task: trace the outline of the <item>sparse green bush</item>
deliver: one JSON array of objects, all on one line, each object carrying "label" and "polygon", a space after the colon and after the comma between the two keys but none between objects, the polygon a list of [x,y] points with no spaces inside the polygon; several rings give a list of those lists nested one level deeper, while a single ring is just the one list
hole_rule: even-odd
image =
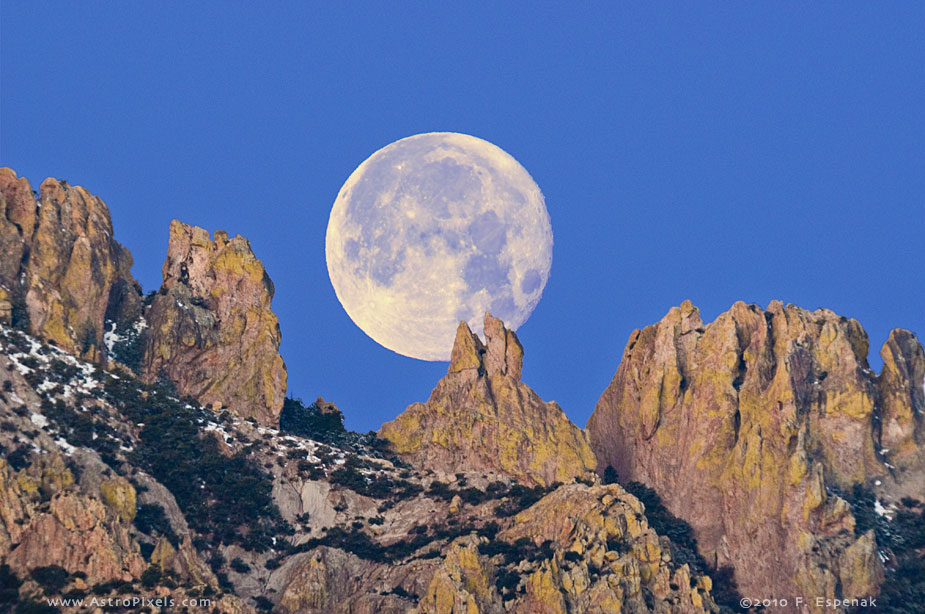
[{"label": "sparse green bush", "polygon": [[272,478],[253,461],[240,453],[229,458],[223,454],[219,442],[213,437],[200,437],[199,422],[212,416],[197,406],[172,397],[159,387],[143,387],[132,378],[124,377],[117,379],[109,377],[103,386],[107,397],[129,420],[145,424],[139,434],[139,440],[129,459],[167,487],[175,497],[191,528],[199,534],[210,536],[216,541],[227,544],[237,543],[246,549],[261,552],[272,547],[272,538],[293,533],[293,529],[283,520],[271,498]]},{"label": "sparse green bush", "polygon": [[180,541],[178,537],[173,530],[167,517],[162,507],[156,504],[143,504],[138,507],[133,523],[140,532],[153,536],[164,536],[175,548],[179,547]]},{"label": "sparse green bush", "polygon": [[230,562],[229,567],[234,571],[238,573],[245,574],[251,571],[251,567],[240,558],[236,557]]},{"label": "sparse green bush", "polygon": [[155,565],[150,565],[142,574],[140,578],[142,585],[148,588],[152,588],[160,583],[163,575],[159,566]]},{"label": "sparse green bush", "polygon": [[66,586],[69,580],[69,574],[65,569],[57,565],[38,567],[31,570],[30,575],[42,588],[46,595],[57,594]]}]

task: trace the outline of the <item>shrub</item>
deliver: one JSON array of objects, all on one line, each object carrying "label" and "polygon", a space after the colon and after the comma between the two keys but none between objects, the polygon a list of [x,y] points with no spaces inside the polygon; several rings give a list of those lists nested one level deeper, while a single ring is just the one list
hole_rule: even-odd
[{"label": "shrub", "polygon": [[142,574],[140,578],[142,585],[147,588],[152,588],[157,585],[161,580],[163,575],[159,566],[155,565],[150,565]]},{"label": "shrub", "polygon": [[[407,467],[407,465],[393,454],[387,441],[379,439],[375,432],[361,433],[345,430],[343,414],[334,407],[329,411],[323,411],[314,403],[306,407],[300,398],[285,398],[279,421],[281,431],[308,438],[343,449],[366,455],[388,459],[397,467]],[[315,452],[324,464],[329,462],[324,456],[323,450]]]},{"label": "shrub", "polygon": [[287,397],[284,402],[279,419],[280,430],[311,439],[328,443],[346,434],[343,421],[343,415],[340,411],[321,412],[320,408],[314,403],[306,407],[300,399]]},{"label": "shrub", "polygon": [[197,406],[171,397],[162,387],[142,387],[133,378],[123,377],[119,379],[107,378],[104,387],[106,396],[129,420],[143,424],[136,447],[129,455],[131,461],[163,484],[171,491],[193,531],[224,544],[237,543],[247,550],[262,552],[272,547],[272,538],[281,534],[290,535],[294,531],[282,518],[271,497],[272,478],[253,461],[241,453],[226,458],[216,438],[210,436],[200,437],[199,422],[212,416]]},{"label": "shrub", "polygon": [[61,591],[67,585],[69,578],[68,572],[63,568],[57,565],[50,565],[52,566],[38,567],[33,569],[30,573],[31,577],[42,587],[45,594],[55,594]]},{"label": "shrub", "polygon": [[0,611],[8,611],[8,606],[18,601],[18,590],[22,583],[19,579],[10,569],[8,564],[4,563],[0,565]]},{"label": "shrub", "polygon": [[175,548],[179,546],[180,540],[173,530],[167,517],[162,507],[156,504],[143,504],[138,507],[133,523],[140,532],[153,536],[164,536]]},{"label": "shrub", "polygon": [[707,564],[697,551],[697,543],[690,525],[673,515],[664,507],[658,494],[654,490],[639,482],[631,482],[626,485],[626,490],[642,502],[645,507],[645,515],[649,524],[658,534],[666,536],[671,540],[672,546],[671,550],[672,558],[680,564],[689,564],[692,570],[697,573],[706,573],[708,569]]},{"label": "shrub", "polygon": [[240,558],[236,556],[231,562],[229,566],[234,571],[238,573],[245,574],[251,571],[251,567]]}]

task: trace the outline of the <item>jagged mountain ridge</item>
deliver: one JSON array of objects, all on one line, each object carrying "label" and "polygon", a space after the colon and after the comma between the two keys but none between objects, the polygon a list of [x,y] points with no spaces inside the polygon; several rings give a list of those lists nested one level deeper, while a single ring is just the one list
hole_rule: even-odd
[{"label": "jagged mountain ridge", "polygon": [[[578,461],[559,469],[555,453],[530,456],[535,462],[495,462],[489,454],[477,468],[427,467],[434,459],[423,453],[412,466],[382,451],[385,441],[336,432],[338,410],[320,401],[317,410],[281,399],[286,373],[277,352],[280,330],[270,308],[273,286],[245,240],[173,222],[161,290],[143,297],[124,266],[121,286],[96,274],[94,266],[105,250],[129,254],[113,240],[104,203],[84,190],[49,178],[49,195],[34,201],[26,181],[6,168],[0,174],[5,251],[20,245],[19,262],[39,264],[31,244],[51,244],[42,257],[82,283],[108,307],[79,315],[89,344],[80,348],[74,326],[56,338],[34,316],[82,301],[65,287],[26,309],[33,284],[17,270],[2,280],[0,318],[60,346],[55,348],[0,324],[0,362],[5,374],[0,403],[3,495],[0,505],[0,573],[14,590],[3,594],[0,608],[35,606],[40,599],[148,593],[173,600],[207,599],[218,612],[394,612],[675,611],[695,613],[714,610],[710,578],[671,558],[679,549],[648,526],[640,501],[616,485],[603,486],[591,472],[595,460],[584,435],[554,404],[545,404],[519,380],[522,349],[514,334],[492,319],[487,349],[473,334],[462,335],[449,381],[460,379],[499,395],[497,428],[517,411],[523,427],[537,420],[547,439],[521,438],[522,453],[559,440]],[[78,210],[87,201],[98,213],[63,236],[20,231],[24,211]],[[274,429],[282,405],[288,406],[286,424],[329,436],[330,445]],[[76,245],[90,244],[88,259],[68,260]],[[465,457],[466,437],[460,437],[458,452]],[[99,245],[88,241],[90,235],[108,239]],[[558,513],[565,505],[574,511],[564,518]]]},{"label": "jagged mountain ridge", "polygon": [[[227,411],[219,415],[140,382],[127,373],[105,372],[8,327],[0,327],[0,369],[9,383],[0,397],[0,447],[0,558],[19,582],[22,599],[105,596],[146,591],[176,601],[205,598],[220,612],[539,612],[598,611],[707,612],[713,608],[711,579],[673,560],[671,543],[648,526],[641,503],[621,487],[588,481],[527,488],[504,474],[481,471],[446,474],[410,467],[361,443],[351,452],[235,417]],[[62,579],[57,587],[45,577],[57,566]]]},{"label": "jagged mountain ridge", "polygon": [[264,424],[275,424],[285,396],[287,373],[278,351],[281,339],[278,321],[270,306],[274,291],[273,284],[246,238],[216,231],[214,241],[206,230],[175,221],[170,226],[162,285],[158,292],[143,298],[140,285],[131,277],[132,254],[115,240],[109,211],[103,201],[81,187],[48,177],[42,184],[40,196],[35,197],[27,179],[18,177],[11,168],[0,169],[0,322],[12,323],[75,354],[101,364],[117,358],[147,382],[163,379],[175,385],[180,394],[194,396],[201,404],[231,409],[243,417],[253,416]]},{"label": "jagged mountain ridge", "polygon": [[392,443],[396,452],[414,464],[450,473],[459,467],[500,471],[526,484],[549,485],[557,481],[568,481],[594,470],[596,462],[584,431],[573,425],[556,403],[544,403],[536,393],[521,381],[523,349],[515,333],[506,329],[501,321],[487,313],[484,320],[485,344],[462,321],[459,325],[447,374],[436,386],[427,402],[413,404],[394,420],[383,425],[379,434]]},{"label": "jagged mountain ridge", "polygon": [[[901,574],[922,559],[921,478],[922,348],[912,334],[897,330],[884,347],[885,368],[879,376],[866,371],[866,336],[858,323],[831,314],[772,304],[766,311],[740,304],[707,326],[690,303],[675,309],[659,324],[634,333],[617,372],[584,432],[520,381],[523,350],[514,333],[487,316],[485,342],[460,325],[449,370],[425,403],[414,404],[380,431],[392,447],[371,435],[327,434],[339,415],[330,403],[307,409],[287,399],[277,320],[270,307],[273,286],[246,240],[173,222],[161,290],[144,297],[128,271],[131,256],[113,238],[106,205],[82,189],[49,178],[36,201],[27,182],[4,168],[0,172],[0,319],[53,342],[57,349],[3,327],[2,455],[0,574],[23,600],[100,590],[109,595],[141,591],[210,599],[219,611],[330,612],[717,612],[714,595],[736,602],[724,566],[748,589],[840,597],[878,592],[884,577],[891,608],[918,589]],[[290,425],[309,425],[313,439],[275,429],[282,406]],[[611,481],[618,478],[634,495],[587,472],[595,467]],[[74,221],[54,228],[42,217]],[[695,531],[673,518],[668,510],[688,520]]]},{"label": "jagged mountain ridge", "polygon": [[[696,308],[687,301],[656,324],[632,333],[614,378],[601,397],[586,427],[601,469],[611,466],[622,479],[642,481],[662,495],[669,510],[693,525],[702,555],[715,567],[730,566],[745,594],[810,595],[834,599],[876,595],[886,570],[898,566],[887,533],[861,524],[850,495],[860,489],[873,489],[881,517],[917,514],[903,502],[925,499],[925,351],[909,331],[894,330],[881,351],[885,363],[879,376],[867,365],[868,339],[860,323],[825,310],[810,311],[773,301],[766,311],[740,302],[708,324],[703,324]],[[910,554],[921,556],[925,543],[917,543]]]}]

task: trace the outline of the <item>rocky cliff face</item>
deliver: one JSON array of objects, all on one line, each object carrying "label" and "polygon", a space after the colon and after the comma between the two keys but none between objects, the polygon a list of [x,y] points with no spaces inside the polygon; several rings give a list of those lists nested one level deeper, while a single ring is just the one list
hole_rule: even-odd
[{"label": "rocky cliff face", "polygon": [[50,178],[43,181],[40,194],[35,196],[28,181],[7,168],[0,169],[0,323],[12,324],[95,363],[120,362],[150,382],[160,377],[172,381],[181,394],[194,396],[199,402],[273,424],[281,408],[286,389],[286,369],[279,354],[280,334],[277,320],[270,307],[274,288],[260,261],[254,255],[247,240],[239,236],[231,239],[220,230],[213,241],[206,230],[175,222],[171,225],[163,286],[158,294],[143,301],[140,285],[131,276],[132,257],[127,249],[114,240],[110,213],[104,202],[83,188]]},{"label": "rocky cliff face", "polygon": [[[123,372],[108,373],[0,325],[0,425],[0,584],[0,609],[12,607],[11,598],[37,604],[52,598],[115,598],[130,596],[209,599],[203,609],[218,612],[418,614],[589,613],[618,611],[699,614],[716,611],[709,578],[675,555],[675,545],[648,524],[641,502],[617,485],[601,486],[591,474],[563,485],[526,487],[501,473],[461,467],[451,476],[405,465],[371,436],[345,432],[331,404],[309,410],[290,400],[284,422],[293,430],[286,433],[179,401],[160,388],[146,385]],[[67,611],[95,611],[87,605]]]},{"label": "rocky cliff face", "polygon": [[229,239],[226,233],[218,230],[213,241],[206,230],[176,221],[171,223],[167,257],[163,267],[163,284],[146,314],[148,334],[143,369],[144,379],[151,381],[163,376],[175,383],[179,392],[196,398],[200,403],[229,410],[243,417],[253,417],[267,425],[275,422],[282,406],[286,391],[287,373],[278,351],[281,339],[278,321],[270,308],[274,287],[261,262],[255,257],[247,240],[240,236]]},{"label": "rocky cliff face", "polygon": [[426,403],[413,404],[395,420],[383,425],[379,435],[390,441],[401,456],[418,466],[451,473],[462,467],[475,471],[484,469],[506,474],[522,482],[544,485],[572,479],[595,467],[595,460],[584,433],[569,421],[559,406],[553,402],[547,403],[520,380],[523,356],[523,349],[516,335],[504,327],[500,320],[486,313],[484,328],[487,342],[483,343],[462,321],[459,326],[447,375],[439,382]]},{"label": "rocky cliff face", "polygon": [[69,186],[66,182],[49,178],[42,183],[38,199],[34,196],[29,182],[10,169],[2,168],[0,174],[0,320],[10,322],[15,320],[34,334],[53,341],[61,347],[95,361],[105,361],[104,320],[130,319],[140,314],[141,302],[137,285],[130,274],[132,259],[129,251],[115,241],[109,212],[103,201],[80,186]]},{"label": "rocky cliff face", "polygon": [[[502,612],[507,611],[559,614],[570,612],[637,612],[648,611],[681,614],[708,611],[716,607],[709,595],[712,584],[709,577],[691,574],[689,567],[672,561],[669,541],[648,527],[641,503],[618,486],[572,484],[558,489],[515,517],[513,525],[497,536],[501,544],[515,544],[519,551],[498,556],[485,556],[499,549],[487,547],[487,540],[461,539],[454,544],[435,573],[417,610],[422,613],[459,612]],[[524,588],[515,596],[491,582],[492,576],[514,560]],[[508,610],[504,602],[512,597],[516,600]],[[532,555],[545,550],[543,557]]]},{"label": "rocky cliff face", "polygon": [[811,312],[773,302],[766,311],[739,303],[708,325],[689,302],[631,337],[618,370],[584,432],[520,381],[524,351],[515,334],[486,314],[484,342],[461,323],[448,372],[425,403],[414,404],[375,435],[345,432],[340,410],[320,398],[311,408],[284,397],[287,374],[278,353],[280,330],[270,307],[274,287],[245,239],[173,222],[161,290],[144,298],[129,274],[130,256],[113,238],[109,214],[101,200],[62,181],[46,180],[37,199],[27,181],[3,168],[0,180],[0,607],[33,612],[45,598],[141,595],[174,599],[204,598],[215,613],[468,613],[725,612],[739,600],[722,567],[729,567],[748,597],[852,598],[883,592],[883,612],[907,612],[921,592],[925,534],[925,352],[912,333],[894,330],[881,352],[885,364],[879,376],[867,368],[868,337],[858,323],[825,310]]},{"label": "rocky cliff face", "polygon": [[925,493],[921,466],[923,353],[921,345],[907,331],[894,331],[883,350],[884,372],[878,377],[867,367],[868,338],[859,323],[822,309],[812,312],[774,302],[765,311],[739,302],[709,325],[702,322],[698,310],[687,301],[658,323],[632,333],[618,370],[586,426],[601,470],[612,465],[622,481],[638,480],[657,490],[670,510],[693,525],[702,555],[715,567],[731,566],[744,595],[858,597],[874,592],[884,573],[872,532],[855,535],[856,520],[846,499],[854,484],[872,485],[885,506],[896,505],[902,495]]}]

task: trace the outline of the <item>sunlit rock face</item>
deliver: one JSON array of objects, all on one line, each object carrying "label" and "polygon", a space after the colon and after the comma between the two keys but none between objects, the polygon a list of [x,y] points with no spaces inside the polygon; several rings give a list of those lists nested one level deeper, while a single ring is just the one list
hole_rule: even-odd
[{"label": "sunlit rock face", "polygon": [[281,339],[278,320],[270,309],[274,288],[260,260],[255,257],[247,240],[239,235],[230,239],[224,231],[217,231],[213,241],[207,230],[172,221],[167,256],[163,269],[164,284],[146,314],[148,336],[144,362],[144,378],[150,382],[162,377],[174,383],[181,394],[192,396],[204,405],[227,408],[242,417],[253,417],[265,424],[275,424],[286,393],[287,373],[278,351]]},{"label": "sunlit rock face", "polygon": [[42,338],[54,341],[60,347],[95,361],[105,361],[104,320],[129,320],[137,317],[141,310],[140,288],[130,274],[132,260],[130,252],[114,240],[110,213],[104,202],[80,186],[70,186],[65,181],[49,178],[42,183],[37,199],[29,183],[9,168],[0,170],[0,321],[13,323]]},{"label": "sunlit rock face", "polygon": [[909,331],[894,331],[884,348],[884,371],[879,377],[867,367],[868,337],[859,323],[823,309],[812,312],[773,301],[766,310],[739,302],[711,323],[703,324],[698,310],[687,301],[656,324],[632,333],[615,376],[601,397],[586,427],[601,470],[612,465],[622,481],[641,481],[658,491],[671,511],[694,526],[702,555],[714,566],[732,566],[743,594],[852,597],[874,590],[883,572],[872,533],[855,536],[856,520],[845,498],[855,483],[871,486],[887,506],[904,496],[925,497],[922,455],[922,385],[925,369],[922,346]]},{"label": "sunlit rock face", "polygon": [[351,175],[336,198],[328,226],[326,244],[328,270],[338,298],[354,322],[377,342],[401,354],[428,360],[448,360],[457,323],[465,320],[476,333],[482,334],[482,315],[492,311],[514,331],[527,319],[537,303],[549,276],[552,254],[552,232],[542,193],[525,169],[503,150],[481,139],[456,133],[429,133],[403,139],[376,152]]},{"label": "sunlit rock face", "polygon": [[545,485],[578,477],[595,467],[595,459],[584,432],[573,424],[555,402],[546,403],[531,389],[520,380],[523,356],[523,349],[515,333],[505,328],[500,320],[486,313],[484,321],[485,344],[463,322],[459,324],[448,373],[437,385],[426,403],[415,403],[393,421],[382,425],[380,436],[391,441],[398,453],[417,466],[452,473],[463,467],[470,471],[487,470],[507,475],[523,483]]}]

